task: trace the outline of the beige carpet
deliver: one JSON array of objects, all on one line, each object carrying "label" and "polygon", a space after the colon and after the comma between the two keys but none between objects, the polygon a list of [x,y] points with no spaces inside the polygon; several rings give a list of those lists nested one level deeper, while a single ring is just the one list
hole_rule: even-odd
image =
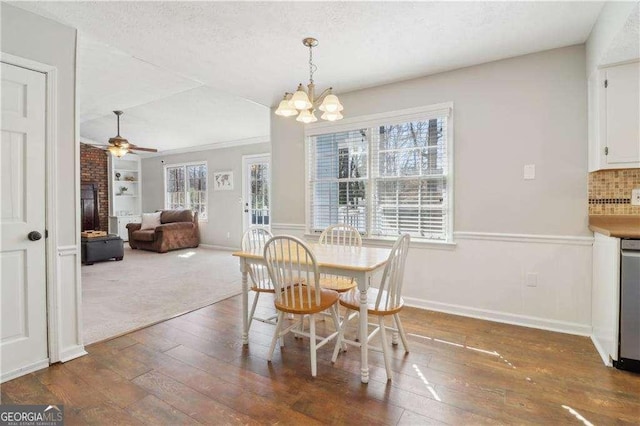
[{"label": "beige carpet", "polygon": [[202,248],[180,250],[162,254],[139,250],[132,250],[126,247],[123,261],[112,261],[96,263],[90,266],[82,265],[83,309],[83,335],[85,345],[106,339],[210,304],[241,293],[241,277],[238,259],[231,256],[231,252]]}]

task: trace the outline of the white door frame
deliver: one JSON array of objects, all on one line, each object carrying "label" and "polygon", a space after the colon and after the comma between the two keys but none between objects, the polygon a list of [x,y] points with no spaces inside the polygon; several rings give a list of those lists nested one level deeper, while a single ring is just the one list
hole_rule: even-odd
[{"label": "white door frame", "polygon": [[242,201],[242,217],[243,233],[248,229],[245,210],[245,203],[248,201],[244,198],[248,192],[248,186],[249,184],[247,176],[247,165],[251,160],[262,157],[269,157],[269,181],[268,185],[269,203],[269,229],[272,223],[271,206],[271,167],[271,152],[265,152],[265,153],[245,155],[242,156],[242,193],[241,197]]},{"label": "white door frame", "polygon": [[[56,207],[57,145],[57,67],[16,56],[0,52],[0,62],[42,73],[46,75],[46,107],[45,118],[46,124],[45,137],[46,179],[45,186],[46,230],[47,234],[45,243],[46,251],[46,282],[48,359],[50,364],[61,361],[60,353],[59,336],[61,318],[60,305],[59,305],[61,285],[57,272],[57,263],[56,254],[58,250],[56,230]],[[78,264],[78,277],[80,268]]]}]

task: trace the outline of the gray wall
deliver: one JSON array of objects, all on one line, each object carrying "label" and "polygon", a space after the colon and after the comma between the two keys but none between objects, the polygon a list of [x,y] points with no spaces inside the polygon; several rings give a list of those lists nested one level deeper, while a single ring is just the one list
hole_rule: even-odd
[{"label": "gray wall", "polygon": [[80,150],[75,141],[75,64],[76,30],[56,22],[0,2],[2,19],[1,40],[1,48],[2,52],[29,59],[57,67],[58,99],[57,111],[58,177],[59,182],[57,195],[58,211],[58,241],[60,245],[72,245],[76,243],[76,217],[75,213],[76,195],[73,190],[76,172],[79,166],[76,160],[76,152]]},{"label": "gray wall", "polygon": [[[585,45],[578,45],[489,63],[412,80],[341,94],[345,118],[454,101],[455,183],[454,231],[525,234],[588,236],[587,191],[587,98],[585,70]],[[278,224],[304,224],[305,175],[304,162],[303,126],[291,119],[286,119],[273,115],[271,133],[273,160],[273,223]],[[524,164],[536,164],[536,180],[524,181],[522,176]]]},{"label": "gray wall", "polygon": [[[201,236],[201,243],[211,245],[239,248],[243,229],[243,210],[240,200],[242,196],[242,155],[270,153],[270,143],[262,143],[229,148],[214,149],[146,158],[142,160],[142,206],[143,212],[151,212],[164,208],[164,165],[201,161],[207,161],[208,169],[208,200],[209,216],[207,222],[200,222]],[[234,175],[234,189],[230,191],[213,191],[213,172],[232,170]]]},{"label": "gray wall", "polygon": [[57,107],[56,111],[57,153],[57,189],[55,194],[51,194],[55,199],[57,223],[47,225],[57,236],[57,248],[59,252],[55,256],[60,288],[58,304],[60,311],[60,334],[48,338],[58,338],[57,343],[62,359],[69,359],[83,353],[77,301],[81,298],[79,283],[79,246],[76,254],[67,248],[78,245],[79,239],[77,223],[79,216],[77,208],[79,202],[79,144],[76,140],[75,103],[76,30],[72,28],[1,2],[0,6],[1,22],[1,48],[2,52],[57,67]]}]

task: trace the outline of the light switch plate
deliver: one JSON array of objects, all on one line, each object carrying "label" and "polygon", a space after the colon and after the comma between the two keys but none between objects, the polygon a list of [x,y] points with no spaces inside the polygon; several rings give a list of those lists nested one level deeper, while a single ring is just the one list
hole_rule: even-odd
[{"label": "light switch plate", "polygon": [[631,201],[631,205],[638,206],[640,206],[640,188],[636,188],[632,190]]},{"label": "light switch plate", "polygon": [[535,164],[528,164],[530,165],[525,165],[523,171],[523,179],[526,180],[531,180],[535,179]]}]

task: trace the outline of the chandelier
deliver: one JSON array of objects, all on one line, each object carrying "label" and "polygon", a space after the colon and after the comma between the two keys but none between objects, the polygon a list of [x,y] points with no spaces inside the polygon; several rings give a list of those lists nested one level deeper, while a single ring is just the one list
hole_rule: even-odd
[{"label": "chandelier", "polygon": [[310,71],[309,83],[306,91],[302,84],[299,84],[295,93],[286,92],[282,101],[280,102],[275,114],[284,117],[297,116],[296,120],[306,124],[318,121],[315,112],[316,108],[323,112],[320,118],[330,121],[335,121],[344,118],[341,113],[343,107],[337,96],[333,95],[331,87],[322,92],[319,96],[315,97],[315,87],[313,77],[314,72],[317,70],[317,66],[313,63],[313,57],[312,48],[318,45],[318,41],[314,38],[303,38],[303,44],[309,48],[309,73]]}]

